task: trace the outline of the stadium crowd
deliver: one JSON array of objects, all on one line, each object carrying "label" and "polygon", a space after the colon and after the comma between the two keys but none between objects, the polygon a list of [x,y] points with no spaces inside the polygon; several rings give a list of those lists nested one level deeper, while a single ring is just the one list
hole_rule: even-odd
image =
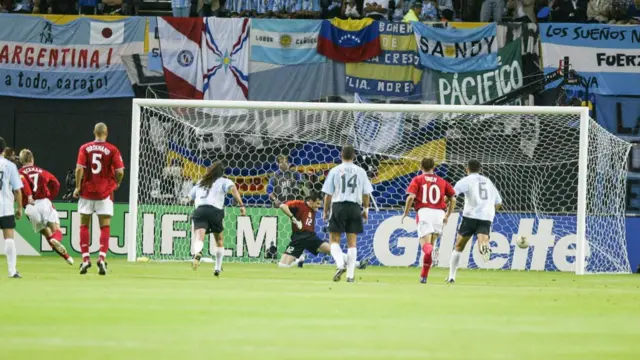
[{"label": "stadium crowd", "polygon": [[[507,21],[526,22],[587,22],[633,24],[640,24],[639,17],[640,0],[443,0],[171,0],[173,16],[183,17],[196,15],[201,16],[313,19],[338,17],[355,19],[369,17],[377,20],[400,21],[431,21],[474,20],[484,22],[492,21],[497,22]],[[47,14],[105,14],[138,15],[144,0],[0,0],[0,12],[40,13]]]}]

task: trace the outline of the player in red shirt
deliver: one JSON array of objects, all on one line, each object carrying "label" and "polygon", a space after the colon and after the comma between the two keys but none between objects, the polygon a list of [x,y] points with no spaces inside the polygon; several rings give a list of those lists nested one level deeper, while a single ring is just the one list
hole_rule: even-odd
[{"label": "player in red shirt", "polygon": [[78,209],[81,216],[80,237],[80,244],[83,260],[80,269],[80,274],[86,274],[91,265],[89,250],[90,238],[89,227],[93,213],[97,213],[101,230],[99,258],[97,263],[100,275],[106,275],[107,271],[106,255],[109,247],[110,231],[110,221],[113,214],[113,192],[118,189],[124,176],[124,164],[120,152],[116,146],[107,142],[108,130],[104,123],[97,123],[94,128],[95,140],[81,146],[78,153],[76,171],[76,187],[73,196],[79,198]]},{"label": "player in red shirt", "polygon": [[[306,197],[305,201],[297,200],[288,201],[284,203],[277,201],[274,203],[292,220],[292,231],[291,240],[280,260],[279,267],[284,268],[289,268],[296,264],[301,268],[304,261],[303,251],[306,250],[315,255],[319,253],[330,254],[330,244],[320,239],[315,232],[315,226],[316,212],[322,205],[322,196],[315,192]],[[365,269],[370,261],[366,259],[356,264],[359,269]],[[348,255],[343,253],[345,260]]]},{"label": "player in red shirt", "polygon": [[[435,165],[435,161],[431,158],[424,158],[421,162],[422,174],[413,178],[407,190],[408,195],[405,206],[403,218],[407,216],[413,203],[415,202],[416,219],[421,246],[424,253],[420,283],[426,283],[429,271],[433,261],[433,246],[452,212],[455,207],[455,191],[451,184],[434,173]],[[448,208],[446,203],[448,201]]]},{"label": "player in red shirt", "polygon": [[65,248],[61,243],[63,235],[60,230],[58,214],[52,203],[58,193],[60,188],[60,184],[53,174],[39,167],[34,165],[34,157],[32,152],[27,149],[23,149],[20,153],[20,161],[23,166],[20,168],[19,172],[22,178],[27,181],[28,187],[33,193],[33,200],[25,204],[25,212],[35,231],[41,233],[48,241],[52,249],[62,257],[69,265],[73,265],[73,260],[67,252]]}]

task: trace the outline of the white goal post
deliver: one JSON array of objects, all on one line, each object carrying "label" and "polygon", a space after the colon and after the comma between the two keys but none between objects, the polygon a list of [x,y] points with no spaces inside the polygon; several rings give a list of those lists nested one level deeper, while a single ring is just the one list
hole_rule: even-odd
[{"label": "white goal post", "polygon": [[[129,221],[127,228],[128,261],[135,261],[142,256],[158,260],[186,260],[191,256],[188,217],[177,187],[167,195],[158,190],[167,179],[197,180],[202,167],[217,159],[230,159],[234,162],[232,178],[247,185],[247,205],[261,207],[272,216],[244,221],[228,220],[239,235],[243,230],[250,239],[241,244],[240,235],[229,240],[234,243],[227,250],[231,256],[267,259],[268,244],[276,245],[279,257],[288,240],[282,231],[289,224],[279,224],[276,235],[252,228],[280,220],[264,196],[268,175],[255,169],[268,168],[278,154],[286,154],[293,169],[303,174],[311,167],[330,166],[336,162],[334,148],[350,144],[369,161],[375,161],[372,172],[376,179],[375,200],[385,214],[373,219],[369,231],[371,255],[383,265],[404,265],[420,254],[406,254],[410,249],[420,251],[401,233],[411,233],[414,228],[400,226],[394,219],[403,203],[407,177],[418,171],[419,160],[424,156],[434,157],[452,183],[464,175],[464,164],[473,157],[488,165],[489,174],[503,194],[506,205],[494,222],[496,252],[504,252],[488,268],[535,270],[570,270],[576,273],[627,273],[631,271],[627,256],[624,223],[626,163],[630,145],[609,133],[590,118],[588,108],[582,107],[493,106],[300,102],[219,101],[154,99],[133,99],[130,172]],[[525,233],[529,236],[531,247],[522,253],[513,247],[515,235]],[[440,239],[440,266],[447,266],[451,243]],[[394,226],[387,234],[388,243],[380,243],[379,227]],[[474,253],[470,253],[467,267],[483,267]],[[552,226],[547,235],[541,235],[545,226]]]}]

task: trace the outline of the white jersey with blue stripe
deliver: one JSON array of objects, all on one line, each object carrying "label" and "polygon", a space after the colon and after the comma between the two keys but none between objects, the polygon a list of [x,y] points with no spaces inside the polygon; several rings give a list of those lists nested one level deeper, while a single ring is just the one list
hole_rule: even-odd
[{"label": "white jersey with blue stripe", "polygon": [[23,186],[17,167],[14,163],[0,156],[0,217],[10,216],[14,215],[14,203],[15,199],[13,191],[20,190]]},{"label": "white jersey with blue stripe", "polygon": [[350,162],[345,162],[331,169],[324,183],[322,190],[324,193],[332,196],[332,203],[345,202],[351,202],[361,204],[363,195],[368,195],[372,193],[373,189],[370,181],[364,169]]},{"label": "white jersey with blue stripe", "polygon": [[231,187],[235,184],[230,180],[226,178],[219,178],[208,188],[201,186],[200,183],[194,185],[190,192],[189,196],[195,203],[196,208],[203,205],[207,205],[215,207],[221,210],[224,210],[224,203],[226,195]]}]

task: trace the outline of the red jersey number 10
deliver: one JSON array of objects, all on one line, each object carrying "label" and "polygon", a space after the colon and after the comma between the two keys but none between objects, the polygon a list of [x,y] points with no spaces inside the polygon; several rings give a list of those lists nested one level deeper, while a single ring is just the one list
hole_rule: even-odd
[{"label": "red jersey number 10", "polygon": [[436,205],[440,203],[441,196],[441,192],[439,186],[434,183],[429,184],[424,184],[422,187],[422,203]]}]

